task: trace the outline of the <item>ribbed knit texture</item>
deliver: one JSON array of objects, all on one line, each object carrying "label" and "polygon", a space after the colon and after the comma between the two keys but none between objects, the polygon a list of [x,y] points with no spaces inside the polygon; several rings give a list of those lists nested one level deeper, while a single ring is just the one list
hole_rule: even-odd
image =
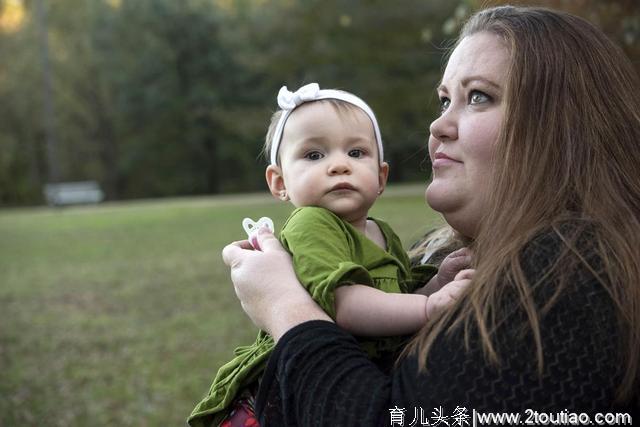
[{"label": "ribbed knit texture", "polygon": [[[462,330],[438,338],[429,355],[426,371],[419,372],[416,355],[402,360],[388,377],[370,362],[353,337],[331,322],[313,321],[297,326],[282,337],[270,359],[258,394],[257,409],[262,426],[390,426],[390,409],[397,407],[406,410],[405,426],[409,424],[417,407],[430,416],[434,408],[442,407],[444,414],[451,416],[457,406],[480,411],[513,411],[525,414],[526,409],[544,412],[624,412],[636,415],[634,424],[640,424],[637,392],[630,404],[613,407],[614,396],[622,377],[620,340],[622,335],[614,306],[606,291],[588,271],[576,264],[565,267],[574,269],[571,283],[548,312],[541,317],[541,333],[544,357],[544,371],[540,377],[537,370],[534,341],[531,334],[523,334],[513,326],[522,324],[524,313],[514,298],[505,299],[504,307],[511,316],[497,329],[496,340],[500,361],[499,367],[489,364],[484,358],[477,334],[472,334],[469,351],[465,349]],[[531,283],[542,277],[561,249],[558,238],[550,234],[535,240],[523,254],[523,266]],[[535,301],[541,305],[554,292],[556,283],[552,279],[533,289]]]}]

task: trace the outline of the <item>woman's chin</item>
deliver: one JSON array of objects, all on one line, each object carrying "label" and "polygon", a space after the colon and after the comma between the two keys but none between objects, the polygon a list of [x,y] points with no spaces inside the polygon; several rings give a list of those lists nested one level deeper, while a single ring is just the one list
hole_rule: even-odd
[{"label": "woman's chin", "polygon": [[438,212],[443,213],[450,209],[453,202],[451,198],[452,193],[442,186],[437,183],[433,182],[428,185],[425,191],[425,199],[430,208]]}]

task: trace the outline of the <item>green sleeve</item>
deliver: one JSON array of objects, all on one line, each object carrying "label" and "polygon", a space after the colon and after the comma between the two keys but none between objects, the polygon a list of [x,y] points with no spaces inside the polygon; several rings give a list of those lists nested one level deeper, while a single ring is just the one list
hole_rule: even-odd
[{"label": "green sleeve", "polygon": [[337,286],[356,283],[367,285],[372,285],[373,281],[368,271],[357,262],[358,256],[362,249],[342,220],[326,209],[317,207],[303,207],[295,210],[284,225],[280,235],[280,239],[286,249],[292,254],[295,271],[299,280],[312,296],[331,317],[335,319],[335,306],[334,291]]}]

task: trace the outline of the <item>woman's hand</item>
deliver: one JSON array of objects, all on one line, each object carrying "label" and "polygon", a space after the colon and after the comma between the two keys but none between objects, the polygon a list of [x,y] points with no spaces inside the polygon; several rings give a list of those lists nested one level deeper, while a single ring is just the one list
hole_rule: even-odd
[{"label": "woman's hand", "polygon": [[471,267],[473,253],[471,249],[464,247],[452,252],[446,256],[439,266],[437,274],[433,276],[425,286],[416,290],[415,293],[417,293],[429,296],[437,292],[450,282],[454,281],[457,274],[462,271]]},{"label": "woman's hand", "polygon": [[261,251],[254,250],[248,240],[233,242],[224,248],[222,254],[223,260],[231,269],[231,278],[242,307],[254,324],[271,335],[276,342],[292,327],[309,320],[332,320],[329,316],[319,307],[298,281],[294,271],[291,258],[272,233],[265,229],[260,229],[257,239]]},{"label": "woman's hand", "polygon": [[442,262],[438,270],[437,277],[439,288],[443,287],[447,284],[455,280],[458,273],[466,269],[470,269],[472,260],[473,252],[468,247],[464,247],[449,254]]}]

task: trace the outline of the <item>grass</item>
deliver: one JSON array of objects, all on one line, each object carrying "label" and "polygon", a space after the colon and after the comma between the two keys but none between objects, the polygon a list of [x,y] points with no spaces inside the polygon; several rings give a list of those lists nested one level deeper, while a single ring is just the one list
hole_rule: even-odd
[{"label": "grass", "polygon": [[[189,412],[205,393],[218,366],[229,359],[235,346],[252,342],[257,331],[241,311],[219,252],[227,242],[242,238],[241,218],[270,216],[280,225],[292,208],[261,194],[105,204],[93,207],[13,209],[0,212],[0,426],[157,426],[184,425]],[[388,220],[407,245],[439,219],[424,206],[421,185],[390,188],[370,213]]]}]

